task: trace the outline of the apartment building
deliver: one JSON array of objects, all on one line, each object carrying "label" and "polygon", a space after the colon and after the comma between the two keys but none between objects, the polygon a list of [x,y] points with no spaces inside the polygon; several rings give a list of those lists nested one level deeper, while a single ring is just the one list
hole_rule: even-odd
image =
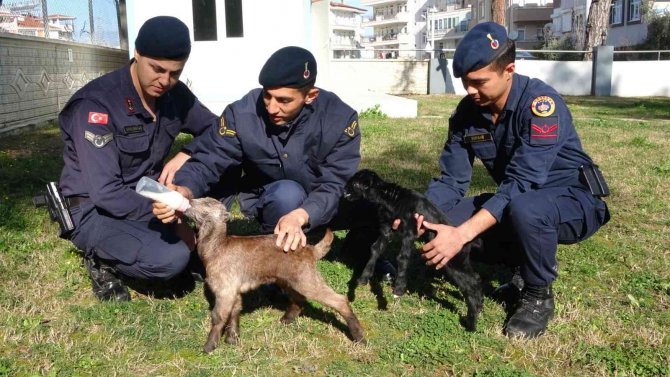
[{"label": "apartment building", "polygon": [[333,53],[332,58],[360,58],[362,21],[362,15],[366,13],[366,9],[356,7],[346,4],[343,2],[329,2],[329,26],[330,31],[329,40],[329,46]]},{"label": "apartment building", "polygon": [[372,17],[368,20],[363,22],[363,27],[372,27],[373,35],[368,40],[364,40],[363,46],[369,49],[374,49],[374,58],[424,58],[441,49],[454,48],[468,29],[470,17],[470,6],[465,4],[465,0],[362,0],[361,4],[372,8]]},{"label": "apartment building", "polygon": [[[547,24],[551,23],[551,15],[554,10],[554,4],[553,0],[513,0],[506,2],[505,13],[505,25],[510,36],[516,40],[517,49],[535,49],[540,47],[544,41],[545,33],[552,27],[547,27]],[[492,20],[491,7],[491,0],[472,0],[473,15],[471,25]]]}]

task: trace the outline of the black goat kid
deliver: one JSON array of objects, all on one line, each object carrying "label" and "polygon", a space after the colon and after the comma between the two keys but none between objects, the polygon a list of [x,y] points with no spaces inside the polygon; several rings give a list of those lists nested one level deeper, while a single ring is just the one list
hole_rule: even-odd
[{"label": "black goat kid", "polygon": [[[375,264],[377,260],[387,247],[393,234],[392,224],[395,219],[401,220],[398,232],[401,238],[401,249],[397,256],[398,272],[393,291],[394,296],[400,296],[405,293],[407,285],[407,269],[411,255],[414,249],[413,244],[417,236],[415,213],[423,215],[426,221],[433,223],[449,224],[444,214],[423,195],[417,192],[383,180],[374,172],[370,170],[361,170],[352,177],[347,184],[344,191],[344,198],[351,201],[362,199],[369,201],[377,208],[380,235],[371,248],[371,256],[358,280],[358,284],[367,284],[373,273]],[[465,327],[470,331],[474,331],[476,327],[477,315],[481,311],[483,302],[481,279],[471,266],[470,259],[470,248],[473,243],[468,243],[444,268],[447,278],[460,290],[467,304],[467,316],[465,320]],[[430,231],[425,233],[429,240],[435,238],[435,233]]]}]

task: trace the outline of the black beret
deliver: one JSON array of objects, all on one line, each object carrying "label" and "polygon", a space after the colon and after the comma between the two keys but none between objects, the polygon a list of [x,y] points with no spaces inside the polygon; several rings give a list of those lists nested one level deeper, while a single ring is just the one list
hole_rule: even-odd
[{"label": "black beret", "polygon": [[494,22],[486,22],[478,24],[471,29],[457,45],[453,60],[453,71],[454,77],[458,78],[472,71],[477,70],[486,66],[492,62],[504,48],[508,39],[507,33],[504,27]]},{"label": "black beret", "polygon": [[181,59],[189,56],[191,48],[191,44],[188,27],[180,20],[174,17],[168,16],[157,16],[146,21],[139,30],[135,43],[135,47],[140,55],[160,58],[175,59]]},{"label": "black beret", "polygon": [[271,55],[264,65],[259,74],[259,83],[265,88],[280,87],[301,88],[315,83],[317,72],[317,65],[314,56],[307,50],[303,48],[294,46],[288,46],[280,49]]}]

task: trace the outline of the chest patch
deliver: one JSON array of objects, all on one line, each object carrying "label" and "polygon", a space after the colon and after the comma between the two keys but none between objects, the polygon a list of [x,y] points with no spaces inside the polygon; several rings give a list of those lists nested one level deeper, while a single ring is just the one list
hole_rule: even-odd
[{"label": "chest patch", "polygon": [[128,134],[141,133],[144,131],[144,126],[142,125],[134,125],[130,126],[125,126],[123,130],[124,132],[124,134]]},{"label": "chest patch", "polygon": [[482,142],[491,141],[493,136],[489,133],[480,133],[478,134],[469,134],[464,136],[464,143],[469,144]]},{"label": "chest patch", "polygon": [[97,148],[102,148],[112,140],[113,140],[113,133],[109,133],[104,135],[97,135],[89,131],[85,131],[85,139],[89,141]]},{"label": "chest patch", "polygon": [[559,117],[531,117],[530,134],[530,145],[547,145],[554,144],[558,141],[559,123]]},{"label": "chest patch", "polygon": [[88,123],[93,124],[101,124],[105,125],[108,124],[108,114],[104,113],[94,112],[89,112],[88,117]]}]

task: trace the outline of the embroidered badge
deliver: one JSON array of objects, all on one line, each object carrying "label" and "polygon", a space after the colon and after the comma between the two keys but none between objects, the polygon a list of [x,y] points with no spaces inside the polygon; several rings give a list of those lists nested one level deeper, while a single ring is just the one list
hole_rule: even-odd
[{"label": "embroidered badge", "polygon": [[89,112],[88,117],[88,123],[93,124],[102,124],[106,125],[108,122],[108,114],[104,113],[93,112]]},{"label": "embroidered badge", "polygon": [[305,62],[305,68],[303,74],[304,79],[308,79],[310,77],[311,73],[308,68],[308,62]]},{"label": "embroidered badge", "polygon": [[531,109],[533,113],[537,116],[542,117],[547,117],[553,114],[555,110],[555,103],[551,97],[545,96],[539,96],[534,99],[531,105]]},{"label": "embroidered badge", "polygon": [[223,116],[221,116],[220,119],[220,123],[219,134],[222,136],[235,136],[236,134],[237,133],[233,130],[227,129],[225,122],[225,120]]},{"label": "embroidered badge", "polygon": [[132,113],[135,111],[135,107],[132,98],[128,97],[125,97],[125,101],[128,112],[128,113]]},{"label": "embroidered badge", "polygon": [[489,32],[487,35],[487,37],[490,41],[490,44],[491,48],[495,50],[499,48],[499,43],[497,39],[493,39],[493,38]]},{"label": "embroidered badge", "polygon": [[95,147],[100,148],[104,147],[104,146],[112,140],[113,140],[113,135],[114,134],[110,133],[103,135],[97,135],[89,131],[85,131],[85,139],[91,142]]},{"label": "embroidered badge", "polygon": [[130,126],[125,126],[123,130],[124,130],[124,134],[128,134],[141,133],[144,131],[144,126],[142,125],[134,125]]},{"label": "embroidered badge", "polygon": [[358,127],[358,124],[356,120],[355,120],[343,131],[350,137],[354,137],[356,128]]},{"label": "embroidered badge", "polygon": [[531,145],[547,145],[554,144],[558,141],[559,123],[559,118],[555,116],[553,117],[535,117],[531,118],[530,141]]},{"label": "embroidered badge", "polygon": [[464,137],[464,143],[468,144],[475,143],[483,142],[492,140],[492,135],[489,133],[482,133],[478,134],[469,134]]}]

